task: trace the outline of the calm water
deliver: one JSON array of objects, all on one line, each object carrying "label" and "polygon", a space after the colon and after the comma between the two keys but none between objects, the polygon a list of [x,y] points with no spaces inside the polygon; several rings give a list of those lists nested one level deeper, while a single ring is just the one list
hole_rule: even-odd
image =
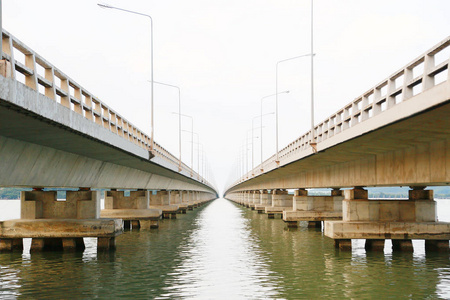
[{"label": "calm water", "polygon": [[[113,253],[96,253],[95,239],[85,239],[87,249],[82,253],[29,253],[30,240],[26,240],[24,253],[18,254],[0,254],[0,299],[100,299],[123,298],[148,299],[315,299],[319,298],[384,299],[450,299],[450,263],[448,254],[425,255],[423,241],[414,242],[415,254],[393,254],[387,241],[384,254],[365,254],[363,240],[354,241],[352,252],[344,253],[335,250],[331,239],[326,238],[320,230],[303,228],[288,231],[281,219],[268,220],[266,215],[260,215],[221,198],[185,215],[179,215],[178,220],[164,220],[158,230],[127,231],[117,238],[117,250]],[[19,214],[19,201],[0,201],[0,219],[16,218]],[[450,207],[450,201],[438,201],[439,212],[448,212]],[[446,214],[440,213],[439,218],[446,221]]]}]

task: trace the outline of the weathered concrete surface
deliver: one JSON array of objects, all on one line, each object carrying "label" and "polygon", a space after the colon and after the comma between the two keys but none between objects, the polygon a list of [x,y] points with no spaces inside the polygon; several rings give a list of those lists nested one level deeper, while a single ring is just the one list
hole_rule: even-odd
[{"label": "weathered concrete surface", "polygon": [[15,219],[0,222],[0,239],[5,238],[66,238],[89,237],[115,237],[123,232],[122,220],[118,219],[85,219],[81,220],[73,219],[37,219],[33,220]]},{"label": "weathered concrete surface", "polygon": [[99,218],[100,203],[99,198],[99,192],[95,191],[66,191],[66,201],[58,201],[56,197],[57,193],[56,191],[21,191],[21,219],[95,219]]},{"label": "weathered concrete surface", "polygon": [[283,220],[286,221],[315,221],[336,220],[342,220],[342,212],[334,211],[283,211]]},{"label": "weathered concrete surface", "polygon": [[129,196],[125,196],[124,191],[117,191],[114,190],[110,191],[105,191],[105,209],[148,209],[149,205],[149,197],[150,191],[130,191]]},{"label": "weathered concrete surface", "polygon": [[[283,211],[283,220],[287,222],[291,222],[291,227],[295,221],[306,221],[315,222],[329,220],[342,220],[342,202],[344,198],[341,191],[333,191],[333,196],[308,196],[308,192],[304,189],[300,189],[295,191],[293,199],[293,211]],[[309,224],[314,226],[314,223]]]},{"label": "weathered concrete surface", "polygon": [[2,122],[0,129],[0,169],[8,171],[0,173],[0,186],[63,187],[121,188],[136,189],[154,189],[197,190],[215,193],[214,189],[200,182],[188,174],[179,173],[177,164],[172,164],[160,157],[155,157],[150,161],[151,156],[148,151],[129,141],[62,105],[13,79],[0,76],[0,118]]},{"label": "weathered concrete surface", "polygon": [[281,188],[292,189],[300,187],[309,188],[339,188],[357,186],[412,186],[419,185],[424,186],[443,185],[450,182],[450,117],[450,79],[405,101],[400,103],[385,111],[317,144],[318,153],[314,153],[309,149],[292,156],[279,167],[271,169],[265,168],[265,173],[231,187],[226,193],[249,190]]},{"label": "weathered concrete surface", "polygon": [[[440,222],[436,222],[436,203],[433,199],[433,191],[424,189],[419,187],[409,191],[409,200],[368,200],[368,191],[358,187],[351,190],[345,190],[345,199],[343,202],[343,221],[325,221],[325,235],[336,240],[363,239],[381,239],[404,240],[404,242],[396,242],[394,249],[399,250],[412,249],[411,239],[440,240],[450,240],[450,223]],[[372,242],[366,242],[366,248],[369,249],[373,248]]]},{"label": "weathered concrete surface", "polygon": [[450,223],[438,222],[362,222],[326,221],[325,224],[325,236],[335,239],[421,239],[444,240],[450,240]]},{"label": "weathered concrete surface", "polygon": [[163,212],[161,209],[105,209],[101,211],[101,218],[116,218],[126,220],[143,220],[147,219],[152,220],[159,220]]}]

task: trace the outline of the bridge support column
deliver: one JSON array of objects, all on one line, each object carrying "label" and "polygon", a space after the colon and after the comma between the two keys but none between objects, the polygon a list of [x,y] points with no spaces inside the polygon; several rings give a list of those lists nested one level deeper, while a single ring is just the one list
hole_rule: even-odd
[{"label": "bridge support column", "polygon": [[183,203],[183,191],[174,191],[172,192],[173,196],[173,200],[172,204],[178,205],[179,207],[179,213],[184,214],[186,214],[187,208],[188,210],[188,205],[185,203]]},{"label": "bridge support column", "polygon": [[191,200],[191,193],[193,192],[189,191],[184,192],[186,193],[184,200],[185,200],[188,206],[188,210],[193,210],[194,206]]},{"label": "bridge support column", "polygon": [[255,210],[255,208],[260,202],[261,194],[259,190],[256,190],[252,192],[251,195],[252,200],[251,201],[250,208],[253,210]]},{"label": "bridge support column", "polygon": [[307,190],[302,188],[295,191],[293,199],[293,211],[283,211],[283,219],[288,225],[288,227],[294,227],[300,221],[308,221],[308,228],[322,228],[322,221],[329,220],[342,220],[342,202],[344,198],[341,190],[335,189],[331,191],[331,196],[309,196]]},{"label": "bridge support column", "polygon": [[261,214],[265,212],[265,208],[271,206],[272,202],[271,201],[271,196],[268,192],[267,190],[262,190],[260,194],[260,199],[259,204],[255,205],[255,210],[257,210],[259,214]]},{"label": "bridge support column", "polygon": [[449,251],[448,242],[450,238],[450,223],[436,222],[436,203],[433,199],[433,190],[424,190],[424,187],[414,187],[409,192],[409,200],[368,200],[368,192],[359,186],[353,189],[345,191],[345,199],[343,203],[343,221],[325,221],[325,235],[339,241],[345,239],[366,239],[366,250],[379,250],[383,249],[381,240],[392,239],[393,251],[413,251],[411,239],[426,239],[426,251]]},{"label": "bridge support column", "polygon": [[23,250],[22,238],[32,238],[32,244],[31,251],[51,250],[62,249],[71,251],[84,249],[83,237],[95,237],[99,240],[103,238],[113,238],[123,232],[122,219],[99,219],[99,192],[83,188],[78,191],[66,191],[66,201],[57,200],[57,191],[43,191],[39,188],[32,191],[21,192],[21,219],[4,221],[0,222],[0,250],[4,251]]},{"label": "bridge support column", "polygon": [[124,191],[111,190],[105,192],[105,209],[100,212],[101,218],[119,218],[124,220],[124,228],[129,229],[137,229],[141,228],[145,229],[154,228],[158,228],[162,213],[162,210],[158,209],[150,209],[149,204],[149,196],[150,192],[142,190],[136,191],[130,191],[130,196],[125,196]]},{"label": "bridge support column", "polygon": [[162,210],[162,214],[164,219],[170,219],[168,218],[176,219],[176,215],[179,209],[179,205],[170,204],[170,191],[163,190],[159,190],[156,194],[150,194],[150,208],[154,209],[158,209]]},{"label": "bridge support column", "polygon": [[293,204],[293,195],[289,195],[287,191],[285,190],[273,190],[272,193],[272,206],[270,207],[266,207],[264,211],[268,214],[268,218],[274,218],[276,214],[282,216],[284,210],[292,210]]},{"label": "bridge support column", "polygon": [[245,193],[243,192],[239,192],[239,204],[242,206],[244,206],[245,197]]}]

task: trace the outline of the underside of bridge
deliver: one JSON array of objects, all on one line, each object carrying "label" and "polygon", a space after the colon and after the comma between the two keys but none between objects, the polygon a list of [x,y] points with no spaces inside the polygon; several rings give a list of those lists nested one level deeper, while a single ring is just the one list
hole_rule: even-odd
[{"label": "underside of bridge", "polygon": [[0,126],[0,163],[0,186],[11,187],[84,187],[99,188],[192,190],[216,193],[213,189],[187,174],[178,171],[176,164],[169,164],[159,157],[153,157],[150,152],[119,136],[50,99],[16,81],[2,77],[2,93],[0,101],[0,118],[2,126]]},{"label": "underside of bridge", "polygon": [[[336,188],[360,186],[417,186],[448,185],[450,181],[450,85],[444,82],[440,87],[445,93],[445,98],[436,105],[422,112],[410,115],[402,119],[375,129],[359,134],[323,149],[319,149],[318,153],[312,153],[302,158],[236,185],[227,192],[237,191],[271,189],[322,188]],[[426,102],[431,95],[426,92],[408,101]],[[390,112],[392,116],[402,113],[403,108],[402,104],[410,104],[405,102],[392,108]],[[381,115],[380,118],[389,118],[389,115]],[[358,130],[358,126],[349,129]]]}]

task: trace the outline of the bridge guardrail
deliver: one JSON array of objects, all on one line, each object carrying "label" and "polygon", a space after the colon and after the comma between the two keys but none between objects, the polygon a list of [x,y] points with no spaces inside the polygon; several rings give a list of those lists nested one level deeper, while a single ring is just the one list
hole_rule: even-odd
[{"label": "bridge guardrail", "polygon": [[[449,56],[445,56],[445,49],[450,48],[450,36],[445,39],[433,47],[393,74],[370,89],[314,127],[314,143],[320,143],[342,132],[386,111],[394,106],[435,86],[436,85],[450,80]],[[277,155],[275,154],[236,181],[232,186],[263,173],[268,170],[272,170],[291,161],[292,157],[304,151],[311,153],[311,129],[303,135],[278,152],[279,165],[276,161]]]},{"label": "bridge guardrail", "polygon": [[[146,150],[150,151],[151,142],[151,138],[119,114],[81,86],[71,78],[54,66],[15,37],[5,30],[2,33],[3,48],[2,54],[3,58],[10,62],[11,68],[7,72],[14,79],[20,81],[30,88],[44,95],[80,115]],[[212,187],[213,185],[173,155],[158,143],[154,142],[153,154],[178,167],[183,171],[190,173],[192,177],[197,179]]]}]

